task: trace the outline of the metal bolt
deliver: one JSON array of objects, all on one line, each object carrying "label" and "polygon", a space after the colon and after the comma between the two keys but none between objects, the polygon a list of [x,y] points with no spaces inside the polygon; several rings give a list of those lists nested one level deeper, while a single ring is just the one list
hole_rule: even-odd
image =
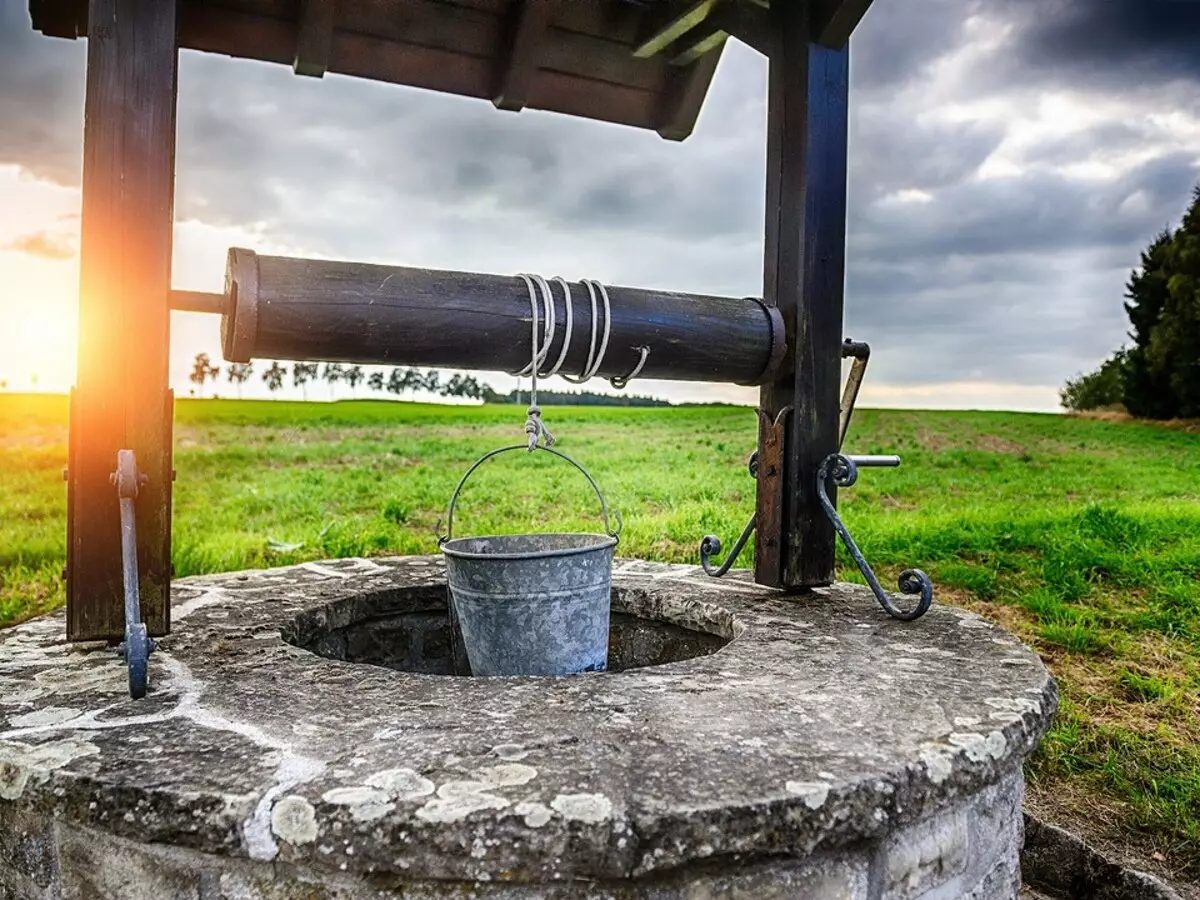
[{"label": "metal bolt", "polygon": [[62,478],[64,482],[68,481],[69,474],[68,473],[68,468],[64,467],[62,470]]},{"label": "metal bolt", "polygon": [[171,481],[174,482],[177,480],[177,471],[173,468],[171,471]]},{"label": "metal bolt", "polygon": [[111,485],[116,486],[118,482],[118,472],[114,472],[109,474],[109,481]]}]

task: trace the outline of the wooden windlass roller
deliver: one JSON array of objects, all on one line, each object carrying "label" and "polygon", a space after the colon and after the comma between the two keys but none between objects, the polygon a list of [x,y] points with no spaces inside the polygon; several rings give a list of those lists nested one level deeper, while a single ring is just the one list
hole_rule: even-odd
[{"label": "wooden windlass roller", "polygon": [[[224,357],[240,363],[254,358],[420,366],[515,372],[529,365],[532,315],[529,286],[521,277],[434,270],[372,264],[264,256],[236,247],[228,255],[222,334]],[[604,285],[605,304],[596,284],[548,280],[556,324],[547,355],[552,362],[563,356],[561,372],[575,376],[585,371],[591,356],[597,377],[623,379],[636,372],[638,377],[757,385],[774,377],[785,352],[784,324],[778,310],[758,301]]]}]

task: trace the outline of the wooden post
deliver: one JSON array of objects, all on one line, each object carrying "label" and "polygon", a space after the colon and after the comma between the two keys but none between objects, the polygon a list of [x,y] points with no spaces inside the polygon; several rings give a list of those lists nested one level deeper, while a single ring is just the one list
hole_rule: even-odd
[{"label": "wooden post", "polygon": [[837,448],[844,278],[848,97],[848,49],[833,50],[811,44],[807,3],[772,4],[771,15],[776,33],[769,65],[764,299],[779,308],[786,326],[790,359],[777,380],[761,388],[755,577],[759,583],[794,589],[830,584],[834,576],[835,533],[818,502],[815,479],[820,462]]},{"label": "wooden post", "polygon": [[150,633],[159,636],[169,629],[172,398],[168,386],[169,313],[177,63],[175,3],[168,0],[90,0],[82,189],[78,380],[73,393],[68,476],[68,638],[76,641],[122,637],[124,624],[118,494],[109,480],[121,448],[131,448],[146,479],[136,503],[142,616]]}]

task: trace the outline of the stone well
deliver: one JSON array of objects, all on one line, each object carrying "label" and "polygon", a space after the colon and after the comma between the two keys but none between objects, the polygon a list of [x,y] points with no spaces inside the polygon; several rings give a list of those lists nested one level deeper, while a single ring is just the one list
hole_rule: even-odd
[{"label": "stone well", "polygon": [[850,900],[1008,900],[1018,894],[1023,761],[1045,731],[1056,702],[1055,686],[1036,655],[1000,629],[967,612],[937,605],[914,624],[888,619],[865,588],[842,585],[797,599],[752,584],[744,573],[713,581],[694,568],[618,560],[614,572],[613,671],[565,678],[466,678],[449,635],[444,570],[438,556],[387,560],[348,560],[181,580],[175,584],[174,630],[151,658],[150,696],[130,701],[123,666],[110,649],[65,643],[61,614],[0,632],[0,898],[20,900],[382,900],[386,898],[846,898]]}]

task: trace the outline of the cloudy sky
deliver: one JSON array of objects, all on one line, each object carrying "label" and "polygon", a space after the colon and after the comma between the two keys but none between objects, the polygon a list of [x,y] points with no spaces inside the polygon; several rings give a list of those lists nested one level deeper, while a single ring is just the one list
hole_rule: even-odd
[{"label": "cloudy sky", "polygon": [[[1124,340],[1123,286],[1142,249],[1161,228],[1178,222],[1200,170],[1200,4],[1184,0],[877,0],[852,41],[851,150],[846,333],[874,347],[863,403],[892,406],[1055,409],[1061,381],[1096,362]],[[766,62],[735,41],[726,52],[694,135],[681,145],[638,130],[537,112],[500,113],[490,103],[335,76],[299,79],[284,67],[182,52],[180,65],[174,281],[177,288],[220,290],[228,245],[285,253],[503,273],[534,271],[615,283],[744,296],[761,293]],[[73,380],[84,42],[45,38],[30,30],[24,0],[0,0],[0,372],[10,389],[64,389]],[[191,356],[201,349],[220,356],[215,320],[179,313],[173,315],[173,384],[184,395]],[[719,398],[754,402],[753,390],[636,381],[634,389],[682,399]],[[493,385],[509,387],[513,379],[488,374]]]}]

